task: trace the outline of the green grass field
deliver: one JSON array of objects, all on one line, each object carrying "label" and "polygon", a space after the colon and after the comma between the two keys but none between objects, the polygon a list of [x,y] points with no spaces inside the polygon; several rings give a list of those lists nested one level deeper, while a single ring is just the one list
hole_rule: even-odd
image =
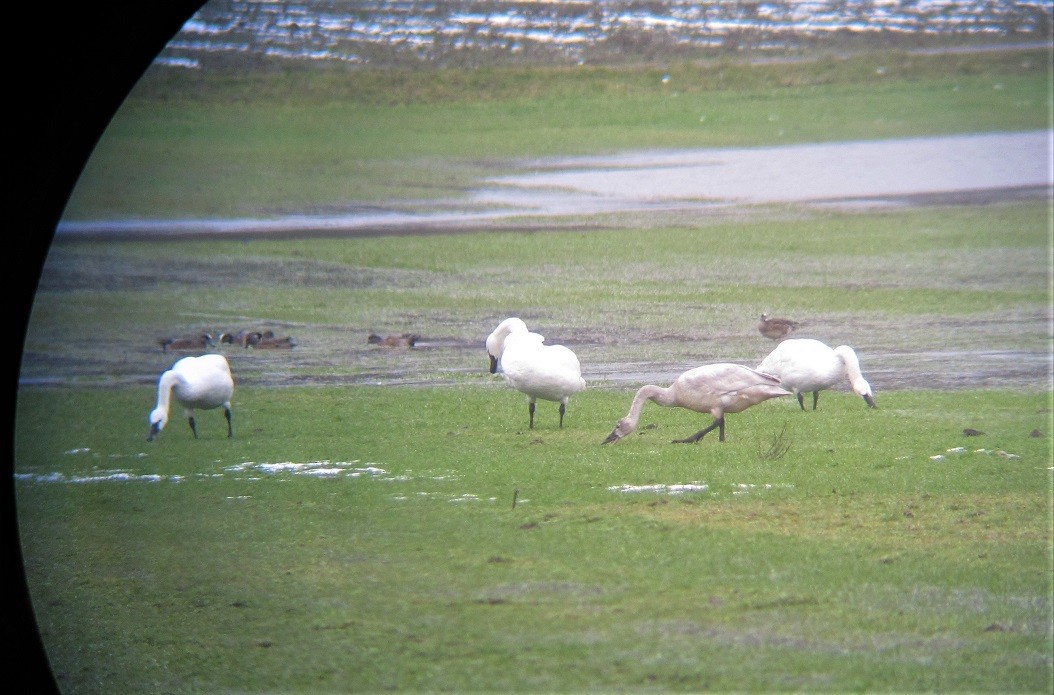
[{"label": "green grass field", "polygon": [[[219,413],[199,413],[199,441],[177,416],[154,444],[144,442],[150,389],[30,391],[20,398],[17,486],[30,584],[59,683],[65,691],[212,692],[410,690],[581,690],[610,689],[1043,691],[1050,678],[1050,442],[1028,432],[1048,424],[1049,394],[1004,392],[894,392],[873,412],[848,393],[825,394],[818,412],[801,413],[794,402],[770,402],[729,418],[728,442],[671,445],[706,420],[685,411],[646,408],[640,433],[613,447],[599,442],[628,405],[629,393],[590,390],[573,399],[566,428],[555,428],[555,409],[540,408],[537,428],[527,432],[523,398],[504,388],[356,388],[241,389],[235,400],[235,439],[227,440]],[[706,486],[696,492],[622,491],[622,486]],[[983,423],[986,437],[963,438],[962,422]],[[117,471],[129,479],[83,481]],[[769,455],[781,433],[786,453]]]},{"label": "green grass field", "polygon": [[[836,691],[1049,692],[1052,675],[1052,397],[1048,381],[1024,379],[1021,388],[961,388],[959,368],[932,375],[920,354],[1041,353],[1050,349],[1050,204],[1042,201],[855,214],[776,208],[740,218],[529,234],[497,233],[351,239],[57,242],[45,266],[27,336],[22,376],[63,383],[19,389],[15,427],[15,494],[29,589],[55,677],[63,692],[191,693],[407,691]],[[628,147],[744,144],[1046,127],[1050,99],[1038,53],[988,59],[885,56],[778,66],[724,66],[717,71],[671,66],[671,84],[698,83],[665,96],[655,70],[605,70],[583,72],[511,70],[400,77],[393,87],[373,74],[311,73],[188,84],[145,83],[114,124],[68,211],[70,218],[234,215],[320,209],[354,200],[447,195],[474,181],[492,158],[605,151]],[[706,416],[648,405],[635,434],[613,447],[599,444],[627,409],[637,383],[609,376],[658,365],[758,359],[773,346],[754,329],[758,313],[775,307],[809,321],[810,329],[857,347],[879,403],[874,411],[846,390],[825,392],[815,413],[782,398],[728,417],[726,443],[671,444],[710,421]],[[219,412],[200,412],[196,441],[177,408],[156,442],[145,442],[158,374],[175,359],[155,344],[157,336],[259,324],[294,333],[301,343],[290,354],[266,355],[225,348],[236,374],[233,440]],[[483,339],[500,318],[515,313],[576,347],[592,386],[573,398],[562,430],[553,404],[539,403],[535,430],[527,430],[526,399],[487,373]],[[368,349],[368,330],[413,330],[447,341],[441,348],[398,354]]]}]

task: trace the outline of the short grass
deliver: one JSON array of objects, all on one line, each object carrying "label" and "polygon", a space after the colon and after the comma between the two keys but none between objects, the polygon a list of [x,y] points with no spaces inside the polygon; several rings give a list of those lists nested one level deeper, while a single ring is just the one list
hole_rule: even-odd
[{"label": "short grass", "polygon": [[[1049,692],[1053,668],[1050,380],[1032,379],[1021,389],[961,389],[956,365],[932,375],[913,363],[926,354],[1041,354],[1050,347],[1050,205],[1041,202],[852,215],[783,208],[681,225],[630,220],[590,220],[589,231],[353,239],[56,243],[47,258],[26,336],[22,377],[65,385],[20,388],[15,421],[15,496],[29,589],[54,672],[63,692],[230,692],[703,690],[954,691]],[[199,83],[145,80],[112,124],[66,212],[70,219],[275,214],[339,209],[351,201],[447,197],[475,184],[500,159],[666,146],[738,145],[1048,127],[1047,54],[1017,52],[979,57],[878,55],[771,66],[713,63],[651,68],[209,75]],[[706,416],[648,406],[637,433],[614,447],[599,444],[628,406],[634,387],[610,378],[611,371],[758,358],[771,346],[753,328],[759,312],[780,310],[806,320],[812,332],[872,354],[900,355],[909,378],[870,373],[880,407],[871,411],[844,389],[824,393],[814,413],[786,398],[729,417],[726,443],[670,444],[706,424]],[[293,333],[302,344],[283,357],[227,351],[236,372],[235,437],[228,441],[218,412],[198,413],[199,441],[176,411],[157,442],[144,442],[158,373],[174,360],[154,343],[158,336],[263,324]],[[552,404],[539,404],[537,429],[528,431],[525,399],[483,371],[482,339],[498,319],[514,313],[579,350],[592,387],[574,398],[562,430]],[[401,355],[366,350],[368,330],[412,330],[449,342],[441,349]],[[408,374],[428,386],[390,386]],[[922,375],[944,388],[929,390],[911,381]]]},{"label": "short grass", "polygon": [[117,113],[88,163],[64,215],[69,220],[153,217],[263,216],[341,210],[352,204],[458,198],[512,158],[599,153],[630,149],[760,145],[1047,128],[1050,110],[1049,54],[1041,50],[971,55],[922,56],[892,53],[866,54],[847,59],[823,57],[775,66],[723,61],[653,66],[557,68],[483,68],[476,70],[375,71],[320,69],[270,73],[209,73],[174,77],[148,73]]},{"label": "short grass", "polygon": [[[241,389],[234,398],[235,438],[227,441],[219,413],[199,413],[199,441],[177,416],[151,445],[144,441],[153,388],[33,390],[20,395],[15,480],[29,586],[56,677],[64,692],[343,692],[367,690],[552,691],[611,689],[1045,692],[1051,680],[1050,439],[1030,437],[1031,429],[1050,427],[1050,394],[994,391],[890,393],[875,411],[847,393],[826,393],[817,412],[801,412],[792,400],[772,401],[729,418],[726,443],[709,437],[691,446],[669,443],[706,423],[704,416],[649,405],[637,434],[612,447],[599,443],[628,406],[629,394],[601,388],[575,397],[564,429],[556,428],[554,407],[539,407],[537,428],[528,431],[524,398],[504,387]],[[986,435],[966,438],[962,423],[976,424]],[[291,464],[325,468],[329,475],[309,475]],[[681,495],[669,491],[678,483],[700,486]],[[623,486],[668,486],[631,492]]]}]

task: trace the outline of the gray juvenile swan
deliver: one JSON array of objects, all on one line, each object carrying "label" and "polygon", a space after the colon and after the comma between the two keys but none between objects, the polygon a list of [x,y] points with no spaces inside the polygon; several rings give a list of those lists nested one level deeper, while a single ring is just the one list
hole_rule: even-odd
[{"label": "gray juvenile swan", "polygon": [[844,345],[832,348],[818,340],[801,338],[782,341],[759,365],[756,369],[778,376],[785,387],[795,393],[801,409],[805,410],[803,392],[813,392],[813,411],[817,406],[819,391],[829,388],[846,379],[853,391],[865,401],[869,407],[876,407],[871,385],[862,376],[857,355],[851,347]]},{"label": "gray juvenile swan", "polygon": [[503,320],[485,341],[490,361],[490,374],[501,373],[509,385],[528,396],[529,416],[529,428],[533,429],[536,399],[542,399],[559,403],[560,426],[562,428],[566,407],[570,396],[586,388],[586,383],[581,374],[580,362],[573,351],[562,345],[544,345],[544,336],[530,331],[521,319],[513,317]]},{"label": "gray juvenile swan", "polygon": [[676,439],[672,443],[696,443],[715,428],[719,428],[719,441],[725,441],[725,413],[738,413],[765,400],[792,394],[780,386],[779,378],[733,363],[715,363],[688,370],[682,374],[667,388],[647,384],[637,391],[627,415],[623,417],[602,444],[617,442],[634,431],[645,403],[649,400],[666,407],[681,407],[702,413],[710,413],[714,419],[710,425],[685,439]]},{"label": "gray juvenile swan", "polygon": [[227,436],[232,437],[231,401],[234,385],[228,362],[224,356],[216,354],[207,354],[196,357],[185,357],[179,360],[168,370],[163,373],[159,379],[156,406],[149,416],[150,429],[147,441],[153,441],[168,422],[170,403],[172,396],[183,407],[194,437],[198,437],[193,410],[198,409],[206,410],[222,407],[227,421]]}]

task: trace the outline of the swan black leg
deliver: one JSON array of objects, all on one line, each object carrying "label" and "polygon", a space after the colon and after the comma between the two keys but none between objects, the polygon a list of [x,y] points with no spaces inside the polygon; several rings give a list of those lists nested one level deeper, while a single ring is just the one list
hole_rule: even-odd
[{"label": "swan black leg", "polygon": [[529,429],[533,429],[533,425],[535,410],[535,403],[532,399],[529,403]]},{"label": "swan black leg", "polygon": [[710,425],[691,436],[685,439],[673,440],[673,443],[695,443],[702,439],[709,432],[716,428],[719,428],[719,441],[725,441],[724,434],[724,416],[720,418],[716,418]]},{"label": "swan black leg", "polygon": [[559,406],[559,414],[560,416],[559,421],[559,425],[561,429],[563,426],[563,422],[565,411],[565,404],[561,402]]},{"label": "swan black leg", "polygon": [[819,393],[819,391],[814,391],[813,394],[813,408],[814,412],[817,408],[817,405]]},{"label": "swan black leg", "polygon": [[231,412],[229,408],[224,408],[225,416],[227,421],[228,427],[228,438],[231,438],[233,436],[232,423],[232,416]]},{"label": "swan black leg", "polygon": [[193,416],[188,416],[189,425],[195,438],[198,438],[198,434],[196,430],[196,425],[195,420]]},{"label": "swan black leg", "polygon": [[797,399],[802,410],[802,411],[806,411],[804,404],[803,394],[799,391],[797,394]]}]

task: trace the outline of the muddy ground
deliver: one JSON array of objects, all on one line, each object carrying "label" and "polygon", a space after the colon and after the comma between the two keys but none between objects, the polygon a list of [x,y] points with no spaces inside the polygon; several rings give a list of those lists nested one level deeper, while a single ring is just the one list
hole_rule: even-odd
[{"label": "muddy ground", "polygon": [[[58,239],[93,239],[210,234],[248,238],[309,235],[349,236],[502,230],[583,229],[663,219],[674,225],[747,215],[794,214],[815,205],[863,211],[909,205],[988,205],[1010,200],[1051,199],[1051,132],[1040,131],[905,140],[739,149],[628,153],[614,157],[568,158],[512,163],[465,200],[432,202],[426,210],[410,210],[405,201],[344,211],[340,215],[291,217],[278,220],[103,222],[59,225]],[[836,343],[849,334],[860,354],[863,370],[876,392],[895,389],[1052,388],[1052,311],[1050,305],[1041,310],[965,316],[871,317],[829,314],[805,317],[800,335]],[[298,345],[292,351],[254,351],[227,345],[216,348],[228,355],[242,385],[391,384],[414,385],[492,383],[482,340],[500,317],[424,316],[413,326],[333,326],[276,323],[249,316],[235,326],[229,320],[209,326],[216,332],[263,326],[294,337]],[[756,333],[756,315],[710,319],[689,336],[649,333],[569,315],[562,326],[550,318],[523,316],[533,328],[579,352],[586,379],[595,387],[631,388],[645,382],[664,384],[689,367],[713,361],[730,361],[755,366],[775,344]],[[103,351],[82,347],[27,350],[21,374],[21,384],[154,384],[159,363],[177,358],[147,340],[140,344],[123,343]],[[366,343],[368,333],[408,329],[423,334],[413,350],[388,350]],[[42,278],[41,288],[77,282],[73,268],[54,268]],[[82,277],[86,286],[127,277]],[[989,281],[992,288],[1018,282],[1012,277]],[[968,259],[983,275],[986,259]]]}]

